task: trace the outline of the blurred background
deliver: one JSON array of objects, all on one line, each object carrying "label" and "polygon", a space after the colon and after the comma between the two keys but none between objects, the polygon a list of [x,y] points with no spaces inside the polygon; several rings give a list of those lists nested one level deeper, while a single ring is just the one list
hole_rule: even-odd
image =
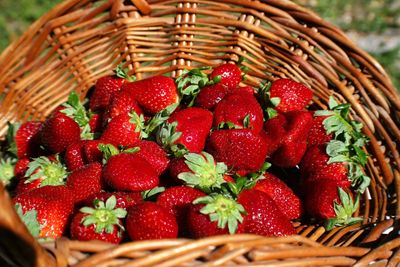
[{"label": "blurred background", "polygon": [[[345,31],[357,44],[375,57],[386,69],[394,82],[396,87],[400,90],[400,0],[337,0],[333,1],[323,0],[293,0],[296,2],[308,8],[313,10],[326,20],[333,23]],[[62,0],[0,0],[0,53],[11,42],[24,32],[28,26]]]}]

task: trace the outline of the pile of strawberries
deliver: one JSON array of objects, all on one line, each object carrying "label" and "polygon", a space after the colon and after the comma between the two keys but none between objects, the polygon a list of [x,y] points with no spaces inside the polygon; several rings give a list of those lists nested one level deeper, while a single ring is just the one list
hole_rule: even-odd
[{"label": "pile of strawberries", "polygon": [[175,80],[165,76],[155,76],[136,82],[118,67],[115,75],[100,78],[86,101],[81,102],[78,95],[72,91],[67,102],[56,108],[44,122],[34,121],[10,125],[0,167],[0,177],[10,190],[17,212],[33,235],[39,238],[57,238],[63,236],[79,240],[99,240],[116,243],[126,240],[139,240],[184,237],[197,238],[230,233],[250,233],[268,236],[296,235],[292,220],[325,221],[327,228],[354,223],[361,219],[352,217],[359,207],[359,198],[370,182],[363,170],[367,160],[364,147],[368,140],[361,132],[362,124],[349,118],[350,105],[337,103],[332,97],[329,103],[329,110],[308,110],[314,95],[308,87],[289,79],[279,79],[263,85],[258,89],[239,85],[243,78],[240,67],[233,64],[223,64],[213,69],[204,68],[185,71]]}]

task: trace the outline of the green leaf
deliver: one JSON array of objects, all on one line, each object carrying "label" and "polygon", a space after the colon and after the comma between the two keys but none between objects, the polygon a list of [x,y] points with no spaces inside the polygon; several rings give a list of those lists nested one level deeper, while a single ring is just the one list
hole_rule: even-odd
[{"label": "green leaf", "polygon": [[329,101],[328,99],[328,103],[329,109],[333,109],[339,105],[337,101],[335,100],[333,96],[330,96]]},{"label": "green leaf", "polygon": [[103,162],[104,164],[108,161],[110,157],[116,155],[120,153],[120,151],[118,148],[111,144],[99,144],[98,146],[99,152],[100,150],[103,154]]},{"label": "green leaf", "polygon": [[12,158],[3,158],[1,159],[0,160],[0,183],[1,181],[4,185],[8,185],[13,178],[15,177],[14,172],[15,165],[16,161],[16,159]]},{"label": "green leaf", "polygon": [[165,191],[165,187],[157,187],[147,190],[141,192],[141,195],[143,199],[148,201],[154,199],[161,193]]},{"label": "green leaf", "polygon": [[275,109],[271,108],[267,108],[266,111],[268,119],[271,119],[277,116],[278,114],[278,113]]},{"label": "green leaf", "polygon": [[41,188],[43,186],[52,185],[50,186],[64,185],[67,177],[69,173],[67,171],[66,167],[58,161],[50,161],[46,156],[42,156],[34,159],[28,164],[27,172],[26,170],[25,177],[27,178],[25,182],[27,184],[39,179],[41,180],[40,184]]},{"label": "green leaf", "polygon": [[128,73],[129,70],[128,69],[123,67],[124,63],[120,63],[114,71],[115,75],[120,78],[126,79],[128,82],[132,82],[136,80],[136,77],[134,76],[129,76]]},{"label": "green leaf", "polygon": [[244,128],[250,128],[250,114],[248,114],[248,116],[247,114],[243,120],[243,124]]},{"label": "green leaf", "polygon": [[8,127],[6,135],[6,139],[8,147],[7,151],[11,153],[14,157],[17,157],[17,147],[15,141],[15,137],[17,132],[21,125],[20,123],[13,123],[7,122]]},{"label": "green leaf", "polygon": [[276,107],[280,104],[281,100],[279,97],[274,97],[270,98],[270,101],[273,106]]},{"label": "green leaf", "polygon": [[179,104],[180,103],[175,103],[177,104],[172,104],[167,107],[154,115],[149,121],[147,124],[145,128],[145,132],[147,133],[147,136],[149,136],[160,126],[166,121],[167,121],[171,114],[175,111]]},{"label": "green leaf", "polygon": [[37,215],[37,211],[34,209],[28,211],[24,213],[23,214],[22,207],[18,202],[15,206],[16,211],[19,216],[33,237],[38,237],[39,235],[42,227],[38,221]]}]

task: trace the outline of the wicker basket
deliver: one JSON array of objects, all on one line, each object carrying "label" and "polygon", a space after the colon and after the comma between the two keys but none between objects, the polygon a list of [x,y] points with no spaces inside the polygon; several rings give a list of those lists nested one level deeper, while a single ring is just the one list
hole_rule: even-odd
[{"label": "wicker basket", "polygon": [[351,103],[353,117],[365,123],[364,132],[371,140],[368,150],[370,157],[366,170],[372,181],[362,200],[358,214],[364,218],[363,223],[326,232],[322,226],[297,223],[298,236],[270,238],[251,235],[220,236],[198,240],[183,239],[126,243],[118,246],[96,242],[78,242],[64,238],[39,245],[27,231],[15,213],[5,190],[0,187],[0,209],[1,253],[6,263],[18,266],[116,266],[350,266],[396,266],[400,261],[400,239],[396,239],[398,232],[400,177],[399,170],[400,160],[397,148],[400,141],[400,98],[384,70],[373,58],[360,49],[339,30],[308,10],[287,1],[279,0],[256,1],[236,0],[151,0],[147,2],[143,0],[67,0],[34,23],[20,39],[9,46],[0,57],[0,136],[4,136],[7,121],[42,119],[54,108],[65,100],[71,90],[76,90],[83,96],[99,77],[110,73],[120,62],[125,61],[131,72],[139,79],[154,74],[179,75],[182,69],[206,65],[216,65],[224,61],[237,61],[241,55],[247,59],[244,64],[250,69],[245,83],[255,86],[262,80],[272,80],[278,77],[288,77],[309,85],[315,93],[314,104],[325,109],[329,95],[334,95],[339,101]]}]

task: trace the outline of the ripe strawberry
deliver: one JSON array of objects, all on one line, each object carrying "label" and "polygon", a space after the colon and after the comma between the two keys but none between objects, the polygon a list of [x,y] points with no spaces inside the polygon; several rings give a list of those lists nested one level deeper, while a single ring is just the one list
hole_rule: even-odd
[{"label": "ripe strawberry", "polygon": [[325,128],[324,129],[323,121],[328,117],[326,116],[315,116],[313,119],[313,123],[311,129],[310,129],[307,141],[309,146],[316,145],[320,145],[328,143],[333,138],[333,134],[327,134],[327,132]]},{"label": "ripe strawberry", "polygon": [[247,213],[244,217],[243,224],[244,232],[266,236],[283,236],[296,234],[296,230],[292,225],[289,220],[280,210],[272,199],[265,193],[261,191],[253,189],[241,191],[238,197],[238,202],[243,206]]},{"label": "ripe strawberry", "polygon": [[64,156],[65,163],[68,169],[68,170],[72,171],[79,168],[84,166],[86,163],[86,159],[85,161],[83,150],[83,145],[88,141],[86,140],[83,140],[76,142],[69,145],[66,149]]},{"label": "ripe strawberry", "polygon": [[134,96],[134,97],[139,104],[143,111],[150,115],[154,115],[169,106],[175,104],[179,102],[179,98],[175,83],[175,81],[171,78],[163,76],[154,76],[149,78],[138,81],[127,83],[122,86],[122,90],[127,91]]},{"label": "ripe strawberry", "polygon": [[261,191],[267,194],[276,204],[280,211],[290,219],[297,219],[301,216],[302,212],[302,204],[299,198],[293,193],[292,189],[287,186],[284,182],[274,175],[266,172],[263,175],[265,178],[258,181],[254,187],[255,190]]},{"label": "ripe strawberry", "polygon": [[201,152],[204,148],[206,140],[212,125],[213,116],[210,111],[195,107],[192,107],[177,111],[171,115],[167,122],[163,125],[158,134],[157,138],[157,142],[176,156],[180,156],[188,151],[197,153]]},{"label": "ripe strawberry", "polygon": [[286,133],[284,137],[284,142],[290,141],[288,142],[294,141],[301,142],[306,141],[313,123],[313,118],[310,112],[306,111],[291,111],[284,114],[286,118],[286,123],[283,127],[286,129]]},{"label": "ripe strawberry", "polygon": [[122,208],[127,209],[133,206],[142,202],[143,202],[143,199],[140,192],[127,192],[117,191],[115,192],[99,192],[92,195],[80,203],[82,207],[83,206],[86,206],[93,207],[96,202],[97,204],[97,201],[102,201],[104,202],[112,196],[115,196],[116,200],[116,204],[115,207],[118,208]]},{"label": "ripe strawberry", "polygon": [[100,139],[104,142],[112,144],[117,147],[121,145],[128,147],[132,147],[138,144],[140,140],[141,131],[142,127],[142,120],[136,113],[132,112],[128,114],[125,113],[118,116],[111,120],[108,124]]},{"label": "ripe strawberry", "polygon": [[58,238],[62,236],[66,230],[68,221],[73,209],[73,201],[69,189],[64,186],[45,186],[19,195],[17,195],[13,200],[13,202],[16,206],[17,212],[24,222],[33,236],[43,238]]},{"label": "ripe strawberry", "polygon": [[241,71],[237,65],[233,64],[226,63],[214,68],[210,75],[210,79],[214,79],[215,77],[220,76],[221,79],[219,83],[233,89],[237,87],[241,81],[242,80]]},{"label": "ripe strawberry", "polygon": [[134,206],[128,210],[128,215],[126,219],[126,226],[127,232],[129,236],[132,240],[149,240],[153,239],[176,238],[178,234],[178,226],[175,217],[171,214],[163,207],[155,203],[151,202],[144,202],[135,206]]},{"label": "ripe strawberry", "polygon": [[117,155],[111,156],[103,169],[103,175],[104,181],[110,185],[113,189],[124,191],[139,191],[151,189],[155,187],[159,184],[159,178],[156,171],[153,168],[147,161],[140,157],[134,154],[126,153],[121,153]]},{"label": "ripe strawberry", "polygon": [[134,80],[134,77],[129,77],[125,71],[119,66],[115,71],[116,75],[103,77],[97,80],[93,93],[90,99],[89,106],[92,111],[104,111],[109,104],[112,94],[120,90],[123,84]]},{"label": "ripe strawberry", "polygon": [[267,144],[261,136],[248,129],[232,129],[228,130],[217,130],[212,132],[207,145],[207,149],[214,157],[217,162],[224,162],[229,168],[246,173],[258,171],[264,163],[267,153]]},{"label": "ripe strawberry", "polygon": [[103,154],[99,149],[99,145],[104,144],[104,141],[98,140],[87,140],[83,145],[83,155],[84,153],[85,162],[90,163],[97,162],[101,163],[103,158]]},{"label": "ripe strawberry", "polygon": [[234,200],[222,195],[212,194],[207,196],[198,198],[193,203],[195,204],[190,206],[187,218],[187,227],[192,238],[200,238],[231,233],[242,233],[244,229],[242,224],[243,218],[242,216],[245,212],[244,208]]},{"label": "ripe strawberry", "polygon": [[12,136],[8,137],[10,145],[10,150],[15,153],[18,158],[26,158],[39,156],[41,151],[40,146],[40,137],[39,133],[42,126],[42,122],[36,121],[30,121],[21,124],[21,125],[16,124],[8,126],[10,127],[9,132]]},{"label": "ripe strawberry", "polygon": [[157,173],[159,175],[160,175],[167,169],[169,162],[169,160],[166,153],[157,143],[152,141],[142,140],[137,146],[141,149],[135,154],[138,156],[142,158],[148,162],[153,168]]},{"label": "ripe strawberry", "polygon": [[358,196],[354,202],[352,194],[348,189],[343,189],[339,187],[336,181],[323,179],[318,181],[307,183],[304,194],[304,206],[306,212],[315,218],[320,219],[330,219],[325,227],[329,230],[334,226],[338,226],[350,224],[361,221],[361,218],[353,218],[352,215],[358,209],[359,201]]},{"label": "ripe strawberry", "polygon": [[300,166],[300,170],[302,177],[303,183],[315,181],[323,179],[326,180],[332,180],[334,181],[343,188],[348,188],[352,185],[348,178],[348,171],[344,163],[339,162],[333,163],[328,164],[329,158],[325,151],[326,147],[325,145],[315,145],[308,148],[301,162]]},{"label": "ripe strawberry", "polygon": [[94,208],[86,207],[81,208],[79,212],[73,216],[70,229],[71,238],[83,241],[99,240],[115,244],[122,242],[124,228],[122,225],[122,219],[126,217],[127,211],[124,209],[116,207],[116,200],[115,196],[111,196],[106,202],[100,201],[97,202]]},{"label": "ripe strawberry", "polygon": [[290,111],[301,110],[305,108],[310,102],[312,98],[313,94],[311,90],[304,85],[300,83],[294,81],[290,79],[278,79],[272,83],[270,90],[270,98],[275,98],[276,97],[280,99],[280,103],[276,106],[276,110],[280,112],[286,112]]},{"label": "ripe strawberry", "polygon": [[200,197],[205,196],[205,194],[199,190],[186,186],[174,186],[168,188],[157,197],[157,204],[165,208],[169,212],[174,215],[178,224],[179,232],[179,236],[188,236],[187,223],[188,212],[192,202],[196,199]]},{"label": "ripe strawberry", "polygon": [[287,130],[286,130],[284,126],[285,126],[287,122],[286,117],[282,114],[278,114],[277,116],[273,118],[266,121],[263,128],[264,130],[264,134],[262,134],[263,137],[267,144],[267,155],[270,155],[276,151],[279,147],[284,139]]},{"label": "ripe strawberry", "polygon": [[216,104],[220,102],[229,92],[229,88],[220,83],[216,83],[216,84],[209,85],[202,88],[200,92],[197,96],[195,100],[195,105],[201,108],[213,111],[216,105]]},{"label": "ripe strawberry", "polygon": [[135,99],[131,93],[123,90],[124,91],[115,92],[112,97],[109,106],[108,106],[104,115],[104,125],[105,125],[112,119],[121,114],[128,113],[133,110],[134,111],[139,115],[143,114],[142,110],[141,109],[138,105]]},{"label": "ripe strawberry", "polygon": [[279,147],[279,149],[271,156],[270,161],[273,164],[283,168],[287,168],[294,167],[299,164],[307,148],[307,143],[305,142],[294,142],[288,141]]},{"label": "ripe strawberry", "polygon": [[170,162],[168,166],[168,174],[172,181],[178,184],[183,184],[183,180],[179,179],[178,176],[181,173],[185,172],[189,172],[191,171],[185,162],[185,158],[183,157],[179,158],[173,158]]},{"label": "ripe strawberry", "polygon": [[69,145],[80,140],[80,128],[78,124],[72,119],[66,115],[60,112],[54,112],[44,123],[40,131],[41,141],[44,146],[50,151],[54,153],[60,153],[64,151],[67,147]]},{"label": "ripe strawberry", "polygon": [[261,107],[254,96],[250,94],[229,94],[216,105],[214,113],[214,120],[213,125],[216,127],[222,124],[233,124],[234,128],[248,128],[252,129],[256,133],[260,132],[263,126],[263,111]]},{"label": "ripe strawberry", "polygon": [[92,163],[75,170],[68,176],[66,185],[72,190],[76,203],[86,199],[90,196],[101,191],[103,187],[102,179],[101,175],[102,171],[102,167],[100,163]]},{"label": "ripe strawberry", "polygon": [[65,166],[60,163],[57,159],[50,159],[47,157],[41,156],[43,157],[36,158],[32,161],[28,163],[26,172],[24,173],[24,177],[20,179],[16,189],[16,194],[20,194],[40,187],[47,186],[51,186],[64,185],[68,173]]},{"label": "ripe strawberry", "polygon": [[25,158],[21,159],[20,159],[15,163],[14,174],[15,176],[19,178],[23,177],[25,174],[27,169],[30,162],[30,160]]},{"label": "ripe strawberry", "polygon": [[89,122],[90,132],[93,133],[99,133],[103,131],[103,118],[104,114],[102,113],[92,113],[90,116]]}]

